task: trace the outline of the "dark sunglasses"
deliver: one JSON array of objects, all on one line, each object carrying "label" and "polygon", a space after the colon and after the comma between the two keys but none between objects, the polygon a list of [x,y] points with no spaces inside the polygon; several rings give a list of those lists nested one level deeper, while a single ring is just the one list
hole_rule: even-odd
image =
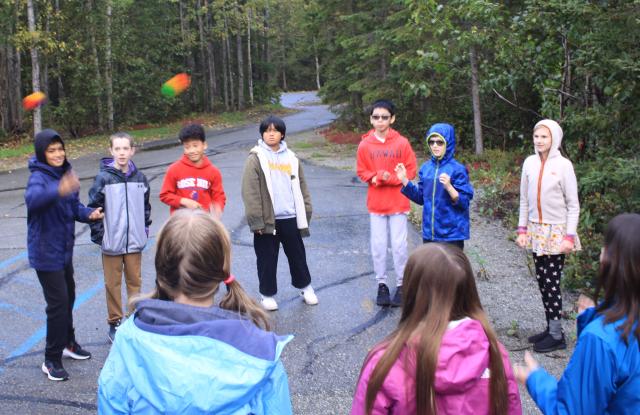
[{"label": "dark sunglasses", "polygon": [[389,115],[371,115],[371,118],[376,121],[382,119],[380,120],[386,121],[390,119],[392,117]]},{"label": "dark sunglasses", "polygon": [[433,145],[440,146],[444,146],[445,144],[446,143],[442,140],[428,140],[428,145],[431,146],[435,146]]}]

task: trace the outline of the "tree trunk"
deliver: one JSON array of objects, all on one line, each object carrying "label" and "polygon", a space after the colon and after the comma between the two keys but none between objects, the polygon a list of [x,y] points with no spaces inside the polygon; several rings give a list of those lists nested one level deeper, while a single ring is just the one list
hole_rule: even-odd
[{"label": "tree trunk", "polygon": [[265,5],[264,14],[264,51],[263,60],[265,64],[265,77],[261,79],[264,79],[268,84],[271,80],[270,61],[271,63],[270,39],[269,41],[270,29],[269,22],[270,18],[269,5],[268,0]]},{"label": "tree trunk", "polygon": [[475,46],[471,46],[470,51],[471,77],[471,86],[472,100],[474,124],[475,154],[479,155],[483,153],[483,143],[482,126],[481,124],[482,120],[480,100],[479,89],[478,64],[477,63],[477,54]]},{"label": "tree trunk", "polygon": [[114,127],[114,116],[113,93],[112,64],[111,30],[112,20],[112,0],[107,0],[106,5],[106,35],[105,56],[106,54],[105,63],[105,79],[106,87],[107,109],[107,124],[109,131],[113,131]]},{"label": "tree trunk", "polygon": [[563,35],[562,39],[562,43],[564,52],[564,63],[563,72],[560,90],[559,94],[560,114],[560,121],[564,120],[565,110],[568,99],[568,96],[571,92],[572,75],[571,74],[571,62],[570,51],[567,36]]},{"label": "tree trunk", "polygon": [[247,65],[248,83],[249,97],[250,105],[253,106],[254,104],[253,77],[252,57],[251,48],[251,36],[252,14],[252,9],[248,7],[247,26]]},{"label": "tree trunk", "polygon": [[[64,85],[62,81],[62,67],[61,62],[60,53],[56,53],[56,64],[57,72],[56,77],[57,85],[58,101],[64,99],[65,95]],[[54,10],[57,16],[60,12],[59,0],[55,0],[54,5]],[[57,40],[60,41],[60,39]]]},{"label": "tree trunk", "polygon": [[225,108],[226,111],[229,111],[230,107],[229,102],[229,83],[228,64],[227,43],[223,37],[222,42],[222,54],[223,76],[223,93]]},{"label": "tree trunk", "polygon": [[236,100],[235,101],[234,81],[233,76],[231,55],[230,48],[230,43],[229,39],[230,35],[227,16],[225,11],[224,18],[224,27],[225,33],[224,40],[226,48],[227,60],[227,68],[229,79],[229,88],[230,108],[234,108]]},{"label": "tree trunk", "polygon": [[286,73],[286,58],[285,41],[283,37],[282,46],[282,56],[281,69],[282,81],[283,91],[287,91],[288,90]]},{"label": "tree trunk", "polygon": [[205,0],[206,14],[205,26],[207,37],[207,46],[208,70],[209,78],[210,100],[210,107],[213,112],[215,109],[215,98],[217,94],[215,63],[215,58],[213,41],[211,38],[211,28],[213,24],[212,16],[208,0]]},{"label": "tree trunk", "polygon": [[[37,47],[33,43],[30,49],[32,64],[32,88],[33,92],[41,91],[40,82],[40,72],[38,52]],[[33,0],[27,0],[28,28],[29,32],[34,36],[36,31],[34,7],[33,4]],[[34,109],[33,116],[33,121],[34,135],[38,133],[42,130],[42,118],[40,105]]]},{"label": "tree trunk", "polygon": [[314,57],[315,64],[316,80],[317,91],[321,89],[320,74],[320,67],[318,54],[317,47],[316,39],[314,37],[313,41]]},{"label": "tree trunk", "polygon": [[210,91],[207,84],[208,74],[208,69],[207,64],[208,60],[205,54],[205,48],[204,25],[201,12],[202,8],[201,0],[196,0],[196,16],[198,28],[199,40],[200,62],[200,69],[198,72],[201,76],[202,84],[204,91],[204,95],[205,111],[209,112],[213,109],[210,106]]},{"label": "tree trunk", "polygon": [[[182,47],[186,52],[185,55],[186,55],[184,63],[187,68],[189,68],[189,72],[192,76],[195,72],[195,63],[193,55],[191,52],[191,45],[189,41],[187,35],[189,31],[189,22],[185,14],[185,7],[182,0],[180,0],[178,4],[179,6],[180,27],[181,31]],[[186,92],[190,98],[192,107],[197,107],[197,97],[192,88]]]},{"label": "tree trunk", "polygon": [[87,0],[87,10],[89,14],[89,25],[91,52],[95,69],[95,85],[97,85],[98,90],[95,97],[96,101],[98,127],[99,131],[104,130],[104,120],[102,98],[103,94],[102,89],[103,88],[102,75],[100,71],[100,64],[97,50],[95,34],[95,21],[92,8],[92,0]]},{"label": "tree trunk", "polygon": [[239,29],[236,35],[236,44],[237,60],[238,82],[238,95],[237,104],[238,110],[243,110],[245,105],[244,100],[244,82],[245,84],[244,75],[244,65],[243,58],[242,41]]}]

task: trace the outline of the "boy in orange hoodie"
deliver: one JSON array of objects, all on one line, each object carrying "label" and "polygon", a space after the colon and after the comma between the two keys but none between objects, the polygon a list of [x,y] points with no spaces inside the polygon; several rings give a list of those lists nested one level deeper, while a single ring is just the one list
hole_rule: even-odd
[{"label": "boy in orange hoodie", "polygon": [[[402,183],[393,171],[398,163],[403,163],[407,171],[407,176],[410,180],[415,177],[417,168],[416,157],[408,140],[391,127],[395,120],[395,105],[389,100],[378,100],[371,105],[370,119],[373,129],[363,135],[357,151],[357,173],[361,180],[368,183],[367,207],[370,213],[371,250],[375,275],[378,285],[377,302],[378,306],[400,306],[402,297],[402,279],[408,256],[407,247],[407,216],[410,209],[409,201],[401,193]],[[387,241],[390,235],[397,288],[392,299],[388,288],[386,271],[387,263]]]},{"label": "boy in orange hoodie", "polygon": [[170,206],[171,215],[176,209],[184,208],[193,209],[201,209],[211,213],[216,219],[220,219],[226,202],[221,173],[209,160],[204,153],[207,148],[204,129],[200,124],[189,124],[181,129],[179,137],[184,149],[183,157],[170,165],[164,178],[160,194],[160,200]]}]

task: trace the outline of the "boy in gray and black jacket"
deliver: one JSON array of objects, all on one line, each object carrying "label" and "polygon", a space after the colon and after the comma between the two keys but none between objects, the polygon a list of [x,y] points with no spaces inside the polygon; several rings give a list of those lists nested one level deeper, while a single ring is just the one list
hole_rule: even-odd
[{"label": "boy in gray and black jacket", "polygon": [[103,207],[105,220],[91,224],[91,240],[101,246],[104,272],[106,297],[108,312],[109,338],[112,342],[123,317],[121,290],[123,268],[128,298],[139,293],[141,288],[141,253],[147,243],[151,208],[149,201],[150,187],[144,174],[137,169],[131,158],[135,152],[132,137],[125,133],[116,133],[110,137],[110,151],[113,157],[108,157],[101,160],[100,170],[89,193],[89,207]]}]

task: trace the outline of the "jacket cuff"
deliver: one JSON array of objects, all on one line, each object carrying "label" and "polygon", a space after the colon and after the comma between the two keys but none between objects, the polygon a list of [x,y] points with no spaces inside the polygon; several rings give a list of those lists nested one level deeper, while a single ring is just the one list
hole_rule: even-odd
[{"label": "jacket cuff", "polygon": [[526,234],[527,232],[527,227],[525,226],[519,226],[517,229],[517,233],[518,235],[522,234]]}]

